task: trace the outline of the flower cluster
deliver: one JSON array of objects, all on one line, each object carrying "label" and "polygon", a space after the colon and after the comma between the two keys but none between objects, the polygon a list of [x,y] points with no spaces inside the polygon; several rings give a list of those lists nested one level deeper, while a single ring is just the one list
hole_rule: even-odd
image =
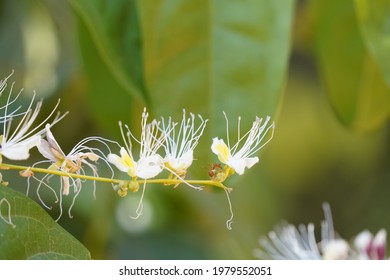
[{"label": "flower cluster", "polygon": [[[92,180],[96,189],[95,181],[110,182],[121,197],[127,195],[128,191],[137,192],[142,184],[142,193],[136,213],[134,218],[138,218],[142,213],[144,194],[148,183],[159,183],[176,187],[182,184],[197,190],[202,190],[204,186],[215,186],[225,190],[230,206],[231,217],[228,221],[229,229],[233,213],[228,193],[231,189],[224,186],[223,182],[230,176],[234,174],[243,175],[246,169],[251,167],[260,160],[255,154],[273,138],[274,123],[270,123],[270,116],[264,120],[257,117],[249,130],[240,137],[240,117],[238,124],[238,140],[232,147],[227,128],[227,142],[217,137],[212,140],[211,151],[218,156],[220,163],[214,164],[209,173],[210,178],[203,180],[191,180],[187,178],[188,170],[194,161],[194,151],[205,130],[208,120],[199,115],[188,114],[183,110],[182,118],[179,122],[173,121],[171,117],[167,119],[162,118],[149,121],[149,113],[144,109],[141,120],[141,134],[138,138],[132,133],[129,126],[118,123],[123,140],[123,144],[97,136],[87,137],[76,144],[69,153],[65,153],[60,146],[51,130],[66,114],[55,113],[60,102],[59,100],[49,115],[39,124],[35,124],[43,104],[42,100],[35,102],[35,93],[27,109],[16,105],[21,92],[15,95],[12,93],[13,83],[11,89],[5,100],[5,104],[0,107],[0,124],[3,128],[0,138],[0,169],[15,169],[20,170],[20,175],[28,178],[28,193],[31,178],[38,181],[36,193],[41,202],[46,208],[51,209],[41,198],[40,193],[41,188],[45,187],[52,191],[60,205],[60,218],[62,214],[62,196],[67,196],[73,191],[74,195],[73,202],[69,210],[69,215],[76,198],[82,189],[82,183],[86,180]],[[16,161],[29,159],[30,151],[35,146],[44,159],[29,166],[12,165],[2,162],[3,158]],[[103,161],[112,173],[111,178],[98,177],[98,161]],[[59,176],[60,188],[58,192],[48,184],[53,176]],[[7,87],[9,76],[0,82],[0,98]],[[115,168],[126,174],[124,179],[114,179]],[[44,173],[43,177],[37,178],[35,173]],[[91,146],[92,142],[103,148]],[[228,118],[224,112],[226,120],[228,128]],[[118,148],[117,153],[110,151]],[[165,171],[167,176],[160,175]],[[0,177],[1,183],[6,184]],[[134,148],[134,144],[139,147]]]},{"label": "flower cluster", "polygon": [[338,236],[334,230],[333,225],[332,217],[329,204],[324,203],[323,207],[325,215],[325,219],[321,224],[321,241],[317,242],[315,237],[314,224],[305,225],[301,225],[297,228],[290,224],[285,224],[270,232],[267,237],[261,237],[259,241],[262,249],[255,249],[254,254],[257,258],[264,259],[289,260],[336,260],[351,259],[374,260],[381,260],[386,259],[386,231],[382,228],[375,236],[367,230],[366,230],[357,235],[350,243]]},{"label": "flower cluster", "polygon": [[[13,87],[14,83],[12,83],[9,94],[6,98],[5,105],[0,107],[2,114],[0,121],[3,129],[0,135],[0,162],[2,165],[2,169],[9,169],[13,167],[3,164],[3,157],[9,160],[16,161],[27,160],[30,156],[30,150],[35,147],[47,160],[40,161],[25,169],[21,169],[20,175],[28,178],[28,184],[27,193],[28,195],[30,184],[30,177],[38,180],[37,196],[45,207],[50,209],[41,198],[39,191],[41,186],[44,185],[53,191],[57,201],[62,201],[62,195],[68,195],[70,187],[73,187],[76,194],[74,200],[81,189],[81,178],[72,178],[71,174],[85,174],[83,167],[86,166],[92,170],[94,176],[98,176],[96,167],[94,164],[99,158],[99,153],[104,156],[100,150],[95,148],[91,148],[85,145],[88,142],[95,140],[106,143],[98,137],[89,137],[79,142],[72,150],[69,154],[65,155],[51,132],[52,127],[67,115],[67,112],[63,114],[56,113],[60,99],[46,118],[38,124],[35,124],[43,105],[43,100],[35,102],[35,93],[33,96],[27,108],[23,110],[22,106],[18,106],[14,107],[22,91],[19,91],[15,96],[13,93]],[[56,193],[45,181],[50,179],[54,171],[64,172],[65,176],[61,176],[61,189],[59,197]],[[34,171],[36,166],[49,162],[50,166],[46,169],[47,173],[43,178],[39,179],[35,176]],[[7,86],[7,81],[12,74],[0,82],[0,97],[2,97]],[[0,175],[3,185],[7,184]],[[61,216],[62,212],[61,202],[60,204]]]},{"label": "flower cluster", "polygon": [[[169,173],[166,184],[170,182],[176,187],[182,183],[199,191],[203,188],[192,185],[190,180],[185,179],[188,168],[192,165],[194,158],[194,151],[204,131],[208,120],[204,120],[200,115],[196,118],[192,112],[188,118],[184,109],[182,120],[178,123],[169,118],[167,122],[163,118],[159,121],[155,119],[148,123],[149,115],[145,108],[142,114],[141,126],[142,130],[140,139],[136,138],[131,132],[128,126],[123,127],[122,123],[119,124],[124,144],[120,149],[119,155],[110,153],[106,160],[131,177],[131,182],[118,185],[118,193],[122,196],[126,195],[128,190],[135,191],[139,190],[138,177],[144,181],[141,199],[136,212],[136,219],[142,212],[142,202],[147,180],[155,177],[165,170]],[[210,176],[213,181],[221,183],[235,172],[240,175],[244,174],[244,169],[252,167],[258,161],[258,157],[251,157],[272,139],[274,123],[268,126],[269,116],[263,124],[261,119],[257,117],[251,128],[243,137],[239,136],[236,144],[231,149],[229,138],[227,146],[222,139],[214,138],[211,149],[218,157],[224,167],[218,164],[221,168]],[[133,142],[139,143],[140,148],[139,156],[136,160],[133,155]],[[220,184],[228,194],[229,189]],[[269,138],[266,142],[263,141],[267,134]],[[268,130],[272,130],[271,136],[268,135]],[[159,153],[161,147],[165,154]],[[228,195],[230,209],[231,207],[230,200]]]}]

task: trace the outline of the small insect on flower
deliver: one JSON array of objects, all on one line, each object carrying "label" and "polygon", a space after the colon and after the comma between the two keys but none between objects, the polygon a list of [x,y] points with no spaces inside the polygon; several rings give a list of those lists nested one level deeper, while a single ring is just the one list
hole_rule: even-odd
[{"label": "small insect on flower", "polygon": [[220,181],[221,181],[219,177],[220,177],[223,172],[223,168],[221,164],[217,163],[213,163],[215,164],[209,165],[209,169],[208,173],[211,180]]},{"label": "small insect on flower", "polygon": [[[212,152],[217,155],[219,160],[231,168],[231,170],[227,169],[225,178],[232,174],[232,170],[238,174],[243,175],[246,168],[250,168],[259,161],[258,157],[253,155],[261,149],[272,139],[275,125],[274,123],[268,125],[271,117],[267,117],[263,123],[263,119],[257,117],[253,123],[251,128],[247,133],[240,137],[240,124],[241,118],[238,119],[238,133],[237,142],[232,146],[230,146],[228,123],[228,119],[225,113],[224,113],[227,125],[227,144],[221,139],[217,137],[213,138],[213,142],[211,146]],[[265,142],[263,143],[264,138],[269,135],[270,130],[271,134]]]},{"label": "small insect on flower", "polygon": [[[28,159],[30,149],[38,145],[42,136],[45,132],[45,129],[41,127],[50,119],[58,107],[59,100],[51,113],[47,116],[45,120],[36,126],[32,127],[42,107],[42,100],[38,102],[34,109],[33,106],[35,98],[35,93],[26,111],[21,113],[17,113],[21,107],[18,108],[11,112],[10,111],[10,107],[17,99],[20,95],[21,91],[12,100],[12,95],[13,83],[5,105],[0,108],[5,111],[1,119],[3,123],[3,130],[0,136],[0,156],[3,156],[11,160],[24,160]],[[52,121],[51,126],[61,120],[67,113],[61,115],[58,113]],[[15,117],[20,117],[20,120],[16,127],[12,127],[13,121]],[[9,78],[7,78],[0,84],[1,94],[6,86],[5,82]]]}]

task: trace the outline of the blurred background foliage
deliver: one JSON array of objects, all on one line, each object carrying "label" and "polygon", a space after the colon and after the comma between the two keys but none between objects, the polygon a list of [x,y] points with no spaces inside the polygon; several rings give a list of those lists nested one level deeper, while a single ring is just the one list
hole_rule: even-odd
[{"label": "blurred background foliage", "polygon": [[[183,107],[210,120],[195,154],[196,160],[188,177],[207,178],[208,165],[218,160],[210,154],[211,137],[225,135],[225,123],[222,110],[232,119],[230,130],[235,136],[236,117],[242,116],[242,128],[248,130],[255,116],[271,115],[276,122],[275,138],[261,151],[260,162],[241,177],[235,176],[227,184],[234,188],[231,197],[235,216],[232,231],[226,230],[225,221],[229,216],[228,205],[224,193],[213,189],[197,192],[185,187],[175,189],[157,185],[149,186],[146,195],[144,213],[136,222],[128,218],[138,204],[139,194],[131,194],[124,198],[119,198],[109,185],[98,184],[96,201],[92,199],[92,186],[86,183],[73,209],[73,219],[65,215],[57,222],[85,245],[94,259],[251,259],[258,237],[265,234],[283,219],[295,224],[313,222],[318,226],[323,217],[321,205],[325,200],[331,204],[336,230],[348,240],[365,228],[375,232],[382,227],[389,230],[390,166],[389,124],[390,100],[390,1],[348,0],[293,1],[253,0],[244,1],[120,0],[19,1],[1,0],[0,5],[0,68],[3,78],[15,69],[16,88],[24,88],[25,103],[34,91],[44,98],[48,113],[57,99],[61,98],[61,110],[71,112],[53,131],[66,152],[85,136],[97,135],[121,141],[118,125],[119,119],[139,131],[140,113],[145,105],[154,117],[180,117]],[[11,172],[3,173],[12,188],[24,191],[26,182]],[[72,198],[64,200],[64,209],[69,208]],[[57,217],[58,209],[47,211],[53,217]],[[56,189],[58,181],[52,180],[51,185]]]}]

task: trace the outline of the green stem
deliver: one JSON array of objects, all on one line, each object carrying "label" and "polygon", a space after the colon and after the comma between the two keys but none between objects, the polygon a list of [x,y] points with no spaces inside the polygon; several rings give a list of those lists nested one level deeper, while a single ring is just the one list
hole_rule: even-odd
[{"label": "green stem", "polygon": [[[70,173],[58,170],[54,170],[41,168],[24,166],[8,164],[0,163],[0,169],[7,170],[11,169],[12,170],[30,171],[34,173],[40,173],[51,174],[59,176],[82,179],[115,184],[119,184],[127,180],[122,180],[111,178],[99,177]],[[221,188],[229,191],[231,190],[218,181],[208,180],[185,180],[188,184],[193,185],[209,186],[213,186]],[[174,185],[179,184],[185,182],[183,180],[175,179],[148,179],[146,180],[137,180],[138,183],[159,184]]]}]

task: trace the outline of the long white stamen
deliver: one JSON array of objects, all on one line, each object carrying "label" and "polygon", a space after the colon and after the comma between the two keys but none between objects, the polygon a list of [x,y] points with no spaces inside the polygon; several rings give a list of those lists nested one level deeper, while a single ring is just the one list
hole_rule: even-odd
[{"label": "long white stamen", "polygon": [[230,151],[230,147],[229,132],[229,122],[227,116],[225,112],[223,112],[226,122],[226,134],[227,144]]},{"label": "long white stamen", "polygon": [[181,181],[188,186],[194,189],[199,190],[203,190],[203,188],[201,187],[194,186],[190,184],[180,176],[177,174],[172,170],[165,166],[163,168],[167,170],[172,173],[172,174],[176,176],[177,179]]},{"label": "long white stamen", "polygon": [[131,216],[129,217],[133,219],[137,219],[142,215],[143,207],[143,201],[146,188],[146,180],[145,180],[143,185],[143,189],[141,197],[138,205],[136,211],[136,216]]},{"label": "long white stamen", "polygon": [[234,215],[232,207],[232,204],[230,200],[229,191],[226,189],[224,189],[224,190],[226,194],[229,206],[230,215],[231,215],[229,219],[226,221],[226,225],[229,230],[233,229],[232,228],[232,226],[231,226],[233,222]]}]

